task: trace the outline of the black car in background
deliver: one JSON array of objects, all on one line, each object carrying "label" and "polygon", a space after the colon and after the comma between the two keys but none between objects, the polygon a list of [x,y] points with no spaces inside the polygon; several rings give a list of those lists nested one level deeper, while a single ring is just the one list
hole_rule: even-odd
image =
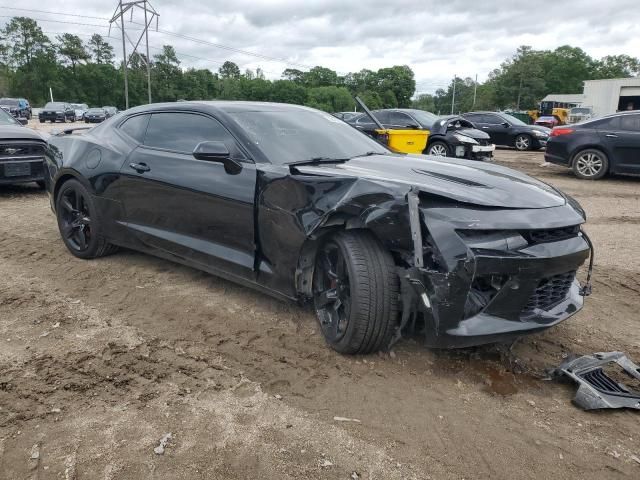
[{"label": "black car in background", "polygon": [[25,127],[17,120],[3,110],[0,110],[0,185],[36,182],[42,189],[44,185],[44,156],[46,141],[35,131]]},{"label": "black car in background", "polygon": [[[429,155],[462,158],[476,160],[489,160],[495,147],[490,143],[489,135],[479,130],[469,121],[459,116],[453,116],[439,117],[431,112],[415,109],[384,109],[371,112],[386,129],[422,129],[430,131],[426,146],[423,153]],[[375,138],[375,131],[378,127],[365,112],[356,117],[345,120],[360,130]]]},{"label": "black car in background", "polygon": [[21,98],[0,98],[0,108],[6,111],[16,118],[26,118],[27,120],[31,119],[32,115],[32,109],[27,99]]},{"label": "black car in background", "polygon": [[571,168],[576,176],[581,179],[596,180],[604,177],[607,173],[620,174],[640,174],[640,110],[623,112],[577,124],[557,127],[552,130],[545,154],[545,161]]},{"label": "black car in background", "polygon": [[103,108],[90,108],[85,112],[84,117],[84,123],[98,123],[102,122],[108,118],[108,112]]},{"label": "black car in background", "polygon": [[38,115],[40,123],[43,123],[47,121],[54,123],[58,121],[65,122],[73,122],[75,119],[75,110],[72,105],[64,102],[48,102],[40,111]]},{"label": "black car in background", "polygon": [[575,275],[591,251],[580,228],[586,216],[575,200],[543,183],[503,166],[457,159],[397,154],[326,112],[289,104],[220,101],[153,104],[132,108],[81,134],[61,134],[51,137],[46,155],[47,188],[62,240],[72,255],[87,260],[112,253],[121,245],[216,274],[283,299],[312,303],[326,342],[341,353],[366,353],[386,348],[407,329],[423,333],[426,346],[459,347],[496,342],[547,329],[582,309],[584,292]]},{"label": "black car in background", "polygon": [[492,142],[497,145],[506,146],[512,146],[521,151],[544,148],[546,146],[551,129],[545,127],[533,125],[528,125],[517,118],[508,114],[499,112],[469,112],[461,115],[469,120],[479,128],[489,134]]}]

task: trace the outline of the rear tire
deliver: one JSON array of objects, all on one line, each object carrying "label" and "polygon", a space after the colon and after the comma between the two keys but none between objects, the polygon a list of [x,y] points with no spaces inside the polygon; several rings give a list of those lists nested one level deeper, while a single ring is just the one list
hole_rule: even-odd
[{"label": "rear tire", "polygon": [[442,157],[450,156],[450,151],[448,146],[445,142],[437,141],[428,146],[426,154],[436,156],[444,156]]},{"label": "rear tire", "polygon": [[325,340],[335,350],[344,354],[364,354],[374,352],[387,347],[397,324],[399,288],[399,283],[394,261],[391,255],[370,232],[362,230],[354,230],[338,233],[323,244],[317,255],[313,286],[315,311]]},{"label": "rear tire", "polygon": [[586,180],[597,180],[603,178],[607,173],[609,169],[609,163],[607,155],[602,151],[595,149],[586,149],[578,152],[573,158],[572,169],[576,177]]},{"label": "rear tire", "polygon": [[117,247],[109,243],[104,235],[102,226],[92,197],[87,189],[78,181],[73,179],[65,182],[59,189],[56,199],[56,214],[59,230],[63,241],[68,249],[74,256],[84,259],[90,259],[108,255],[117,251]]}]

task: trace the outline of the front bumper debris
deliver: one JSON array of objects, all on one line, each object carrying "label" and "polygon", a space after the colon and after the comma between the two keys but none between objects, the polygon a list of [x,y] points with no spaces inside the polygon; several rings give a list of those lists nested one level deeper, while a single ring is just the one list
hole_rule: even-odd
[{"label": "front bumper debris", "polygon": [[620,352],[600,352],[597,353],[567,360],[551,373],[554,377],[560,377],[565,376],[576,382],[579,386],[573,401],[575,405],[585,410],[620,408],[640,409],[640,391],[634,390],[616,378],[612,378],[604,369],[608,366],[612,366],[620,373],[630,381],[640,382],[640,367],[631,361],[627,356]]}]

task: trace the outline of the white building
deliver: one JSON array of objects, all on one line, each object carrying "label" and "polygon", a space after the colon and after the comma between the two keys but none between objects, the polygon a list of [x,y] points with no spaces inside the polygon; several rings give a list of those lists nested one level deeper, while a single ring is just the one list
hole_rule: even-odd
[{"label": "white building", "polygon": [[541,101],[558,102],[583,107],[589,107],[593,109],[593,116],[598,117],[614,113],[621,110],[626,110],[630,108],[640,110],[640,77],[625,78],[592,80],[584,81],[583,94],[549,94]]},{"label": "white building", "polygon": [[640,109],[640,77],[633,77],[631,78],[626,78],[595,80],[589,80],[584,82],[584,95],[585,99],[582,106],[592,106],[595,116],[601,116],[611,114],[621,110],[634,109]]}]

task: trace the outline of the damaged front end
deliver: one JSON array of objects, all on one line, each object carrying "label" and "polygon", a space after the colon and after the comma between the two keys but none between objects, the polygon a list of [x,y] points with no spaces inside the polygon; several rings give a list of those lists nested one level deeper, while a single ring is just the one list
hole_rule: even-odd
[{"label": "damaged front end", "polygon": [[579,227],[585,220],[570,204],[540,209],[525,209],[491,208],[451,201],[413,189],[407,195],[411,232],[414,248],[412,266],[400,270],[403,312],[395,340],[408,325],[419,325],[424,332],[427,347],[464,347],[509,340],[521,335],[541,331],[566,319],[582,308],[584,296],[590,293],[590,285],[581,288],[576,278],[576,272],[589,256],[592,248],[587,236]]}]

